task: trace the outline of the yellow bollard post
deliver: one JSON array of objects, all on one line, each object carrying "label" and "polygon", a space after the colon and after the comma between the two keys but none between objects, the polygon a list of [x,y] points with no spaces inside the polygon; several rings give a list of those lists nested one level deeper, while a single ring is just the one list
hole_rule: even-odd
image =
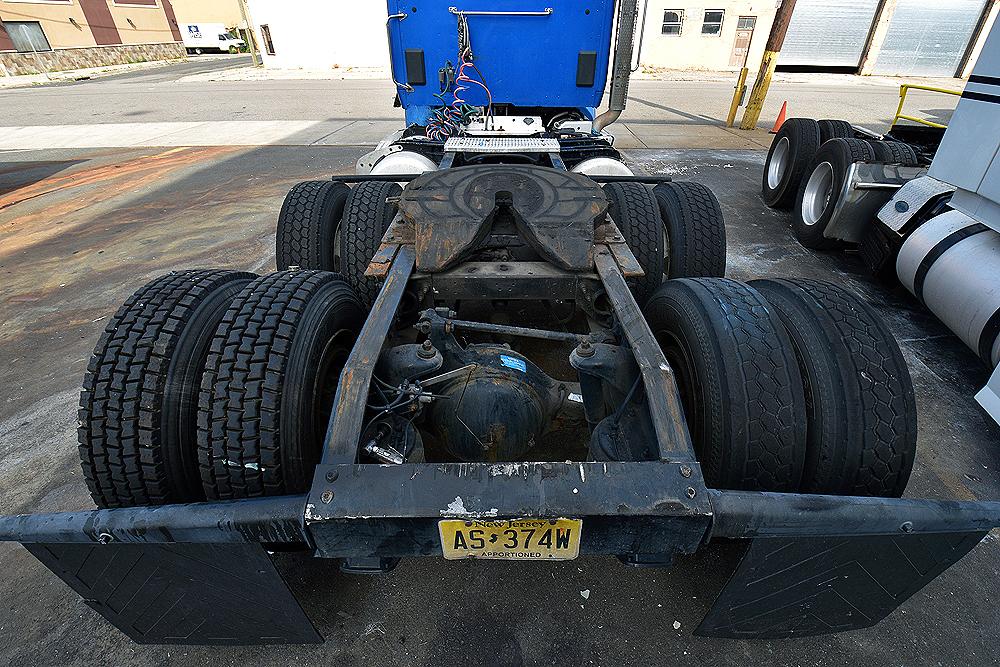
[{"label": "yellow bollard post", "polygon": [[749,71],[747,67],[741,68],[735,88],[734,93],[726,123],[726,127],[733,127],[737,112],[745,93],[746,84],[746,80]]}]

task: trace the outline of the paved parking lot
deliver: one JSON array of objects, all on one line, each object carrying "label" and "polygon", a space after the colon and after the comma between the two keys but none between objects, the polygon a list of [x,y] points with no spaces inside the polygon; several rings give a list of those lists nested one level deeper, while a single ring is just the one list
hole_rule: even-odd
[{"label": "paved parking lot", "polygon": [[[699,638],[690,635],[741,554],[738,544],[718,544],[665,570],[632,570],[609,558],[589,558],[552,565],[409,560],[387,577],[350,577],[339,573],[334,563],[287,555],[277,559],[327,643],[316,647],[139,647],[125,639],[18,545],[0,543],[0,663],[17,665],[130,664],[452,665],[623,664],[718,665],[995,665],[1000,618],[997,608],[1000,544],[989,538],[875,629],[812,639],[750,642]],[[43,150],[0,153],[0,513],[90,508],[77,460],[75,403],[86,360],[107,316],[138,286],[170,269],[217,266],[262,272],[273,269],[272,233],[283,193],[296,181],[352,171],[359,147],[251,147],[221,147]],[[967,499],[1000,497],[999,429],[971,400],[987,374],[972,354],[900,288],[871,281],[851,255],[810,253],[793,242],[786,216],[764,209],[757,195],[763,152],[735,150],[632,150],[626,156],[642,170],[704,181],[719,195],[728,221],[730,276],[797,275],[830,279],[866,297],[884,314],[900,341],[918,392],[920,437],[917,462],[907,495]]]}]

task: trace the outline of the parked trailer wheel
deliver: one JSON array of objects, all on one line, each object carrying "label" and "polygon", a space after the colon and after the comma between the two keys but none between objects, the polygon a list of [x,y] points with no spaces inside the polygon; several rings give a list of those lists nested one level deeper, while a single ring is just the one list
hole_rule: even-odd
[{"label": "parked trailer wheel", "polygon": [[378,249],[382,238],[396,214],[397,205],[386,200],[391,197],[397,197],[403,190],[396,182],[363,181],[352,188],[346,202],[340,229],[340,272],[364,304],[370,306],[378,295],[379,287],[377,280],[363,275]]},{"label": "parked trailer wheel", "polygon": [[709,188],[699,183],[689,182],[667,182],[656,185],[653,190],[658,203],[666,240],[665,264],[663,272],[667,278],[696,277],[721,277],[725,275],[726,257],[726,234],[724,218],[718,200]]},{"label": "parked trailer wheel", "polygon": [[808,415],[807,446],[801,493],[901,497],[910,474],[916,450],[917,427],[914,391],[908,369],[894,337],[880,317],[858,297],[831,283],[808,279],[768,280],[751,281],[777,312],[793,343],[804,385]]},{"label": "parked trailer wheel", "polygon": [[264,276],[246,286],[232,302],[213,336],[199,395],[198,428],[198,455],[204,492],[211,501],[296,493],[308,490],[314,466],[320,461],[323,440],[340,373],[365,319],[361,303],[348,284],[335,274],[317,271],[287,271]]},{"label": "parked trailer wheel", "polygon": [[294,185],[286,196],[279,212],[276,235],[276,262],[278,270],[286,270],[290,267],[330,271],[338,271],[339,265],[336,238],[350,190],[345,184],[332,181],[306,181]]},{"label": "parked trailer wheel", "polygon": [[886,141],[869,140],[878,161],[888,164],[896,164],[906,166],[919,166],[919,160],[915,150],[908,144],[902,142],[886,140]]},{"label": "parked trailer wheel", "polygon": [[664,228],[657,199],[649,186],[639,183],[607,183],[603,188],[609,203],[608,212],[617,225],[644,272],[644,276],[628,281],[636,301],[641,307],[664,280]]},{"label": "parked trailer wheel", "polygon": [[776,312],[756,289],[737,281],[720,278],[697,278],[665,281],[644,308],[645,317],[676,374],[685,416],[707,483],[714,488],[791,492],[799,490],[806,453],[806,402],[793,348]]},{"label": "parked trailer wheel", "polygon": [[841,247],[843,243],[835,239],[827,238],[824,233],[831,220],[839,194],[842,190],[851,163],[861,161],[876,161],[875,151],[868,142],[860,139],[838,138],[825,142],[816,154],[807,176],[803,181],[799,189],[792,223],[794,232],[798,240],[803,246],[813,249],[829,249]]},{"label": "parked trailer wheel", "polygon": [[194,270],[170,273],[153,280],[133,294],[109,321],[90,359],[80,399],[79,451],[84,477],[95,503],[102,508],[129,507],[203,500],[197,464],[196,447],[197,393],[212,334],[235,295],[254,278],[253,274],[228,271]]},{"label": "parked trailer wheel", "polygon": [[817,120],[820,133],[820,145],[833,138],[854,138],[854,130],[849,122],[841,120]]},{"label": "parked trailer wheel", "polygon": [[766,205],[772,208],[785,209],[793,205],[800,182],[807,173],[812,160],[820,145],[820,131],[817,121],[804,118],[791,118],[784,122],[773,140],[764,165],[762,185],[762,197]]}]

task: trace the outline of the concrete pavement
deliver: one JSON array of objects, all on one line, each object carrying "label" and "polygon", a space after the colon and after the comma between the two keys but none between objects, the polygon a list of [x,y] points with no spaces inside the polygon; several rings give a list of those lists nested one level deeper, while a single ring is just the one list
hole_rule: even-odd
[{"label": "concrete pavement", "polygon": [[[403,112],[392,106],[394,91],[391,81],[366,79],[282,79],[210,81],[204,77],[242,71],[241,56],[225,56],[92,80],[29,88],[0,90],[0,150],[23,150],[44,148],[209,145],[369,145],[402,126]],[[843,119],[880,131],[886,130],[898,102],[898,81],[836,75],[783,75],[773,85],[757,131],[724,128],[733,85],[717,74],[704,74],[705,80],[674,79],[633,81],[628,107],[620,122],[610,127],[621,148],[685,148],[764,149],[771,143],[767,132],[785,99],[789,102],[789,115]],[[934,120],[947,120],[958,98],[918,91],[911,94],[906,109]]]}]

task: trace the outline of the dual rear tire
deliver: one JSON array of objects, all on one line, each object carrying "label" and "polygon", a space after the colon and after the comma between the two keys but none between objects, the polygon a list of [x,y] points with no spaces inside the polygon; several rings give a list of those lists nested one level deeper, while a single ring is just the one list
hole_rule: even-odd
[{"label": "dual rear tire", "polygon": [[910,377],[896,342],[881,319],[857,297],[831,284],[808,280],[762,280],[745,284],[725,279],[672,280],[661,286],[646,305],[645,316],[675,372],[695,450],[710,487],[766,491],[883,496],[900,496],[908,479],[916,447],[915,405]]},{"label": "dual rear tire", "polygon": [[644,272],[643,277],[629,281],[637,303],[644,304],[664,280],[685,277],[722,277],[726,267],[726,234],[724,218],[720,204],[709,188],[697,182],[665,182],[651,188],[643,183],[608,183],[603,188],[609,203],[609,215],[615,221]]},{"label": "dual rear tire", "polygon": [[319,461],[327,417],[341,371],[364,319],[362,306],[350,286],[333,273],[314,271],[285,271],[262,277],[231,271],[183,271],[158,278],[136,292],[115,314],[93,352],[81,396],[79,450],[84,476],[96,505],[105,508],[228,499],[301,492],[309,487],[313,466]]},{"label": "dual rear tire", "polygon": [[388,200],[401,192],[400,186],[392,182],[365,181],[351,188],[337,181],[307,181],[296,184],[287,194],[279,214],[276,235],[276,262],[279,272],[293,267],[341,273],[365,304],[370,305],[378,294],[377,282],[364,274],[398,208]]}]

